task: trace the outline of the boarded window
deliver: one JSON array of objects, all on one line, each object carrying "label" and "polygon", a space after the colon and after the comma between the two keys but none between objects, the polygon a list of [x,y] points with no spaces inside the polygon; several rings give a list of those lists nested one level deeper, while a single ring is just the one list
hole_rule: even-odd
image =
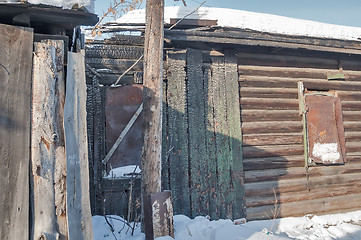
[{"label": "boarded window", "polygon": [[337,95],[330,93],[318,93],[313,92],[305,94],[305,102],[307,110],[306,116],[307,130],[308,158],[309,164],[343,164],[346,160],[345,137],[343,124],[342,109],[340,99]]}]

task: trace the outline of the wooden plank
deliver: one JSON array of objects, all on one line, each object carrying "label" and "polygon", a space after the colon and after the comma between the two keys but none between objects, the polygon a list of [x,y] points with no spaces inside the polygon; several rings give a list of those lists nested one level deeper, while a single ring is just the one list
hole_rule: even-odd
[{"label": "wooden plank", "polygon": [[360,111],[361,109],[361,101],[341,101],[342,106],[342,110],[345,111]]},{"label": "wooden plank", "polygon": [[361,140],[361,130],[360,132],[361,128],[360,130],[358,130],[354,132],[349,130],[350,131],[347,131],[345,130],[346,143],[349,142],[356,140]]},{"label": "wooden plank", "polygon": [[[294,202],[298,202],[299,204],[303,204],[303,202],[308,200],[328,197],[341,196],[346,196],[350,194],[361,193],[361,183],[358,183],[350,185],[349,184],[337,185],[337,187],[333,186],[323,187],[321,191],[317,189],[312,191],[304,190],[304,191],[289,193],[281,194],[277,195],[277,200],[279,204]],[[255,196],[247,198],[247,207],[255,207],[269,205],[273,205],[275,200],[275,196]]]},{"label": "wooden plank", "polygon": [[242,108],[241,112],[241,116],[242,122],[246,123],[249,122],[257,122],[284,121],[301,121],[302,119],[300,115],[298,110],[271,110],[267,111],[263,110],[243,110]]},{"label": "wooden plank", "polygon": [[63,116],[65,96],[65,82],[63,74],[64,61],[63,54],[64,45],[63,41],[55,40],[49,40],[35,44],[35,49],[33,73],[33,107],[32,132],[31,136],[32,142],[31,152],[33,184],[33,215],[34,225],[33,235],[35,239],[48,238],[56,238],[67,239],[66,206],[66,164],[63,121]]},{"label": "wooden plank", "polygon": [[314,57],[297,56],[291,55],[292,56],[283,55],[279,55],[276,53],[272,54],[248,53],[240,52],[237,53],[238,61],[238,65],[249,65],[262,66],[283,67],[287,67],[310,68],[315,68],[334,69],[338,69],[338,64],[337,59],[326,58]]},{"label": "wooden plank", "polygon": [[361,118],[361,111],[345,111],[343,110],[344,121],[359,121]]},{"label": "wooden plank", "polygon": [[297,99],[297,89],[274,88],[270,88],[254,87],[256,88],[250,87],[241,87],[240,90],[240,95],[241,99],[244,98],[268,98],[289,99]]},{"label": "wooden plank", "polygon": [[[289,67],[273,67],[253,65],[239,65],[238,70],[240,75],[251,76],[258,76],[279,77],[294,78],[327,79],[329,74],[336,74],[340,72],[338,68],[330,69],[322,69],[317,66],[317,68],[311,68]],[[347,81],[361,81],[361,72],[359,71],[344,70],[343,72]]]},{"label": "wooden plank", "polygon": [[108,44],[86,44],[85,46],[85,50],[86,58],[99,58],[120,59],[137,59],[142,55],[144,51],[143,47],[135,46],[120,45]]},{"label": "wooden plank", "polygon": [[241,108],[242,110],[255,109],[271,109],[290,110],[297,109],[299,104],[297,99],[287,99],[285,102],[285,99],[262,98],[248,98],[242,97],[240,100]]},{"label": "wooden plank", "polygon": [[239,93],[237,79],[238,79],[237,66],[237,59],[234,51],[226,50],[225,53],[225,84],[226,88],[225,90],[227,106],[227,119],[229,126],[229,136],[231,155],[230,161],[231,171],[231,185],[233,186],[231,195],[233,195],[232,200],[233,219],[237,219],[245,216],[246,212],[244,198],[245,200],[244,191],[244,177],[243,168],[242,145],[242,135],[240,113],[240,106],[238,101],[239,97]]},{"label": "wooden plank", "polygon": [[86,117],[86,97],[85,72],[84,53],[74,53],[68,52],[68,62],[65,105],[64,114],[65,139],[67,163],[67,176],[66,180],[67,186],[67,191],[68,231],[70,240],[75,239],[80,240],[93,239],[89,194],[89,174],[88,161],[87,140]]},{"label": "wooden plank", "polygon": [[0,215],[2,219],[0,226],[0,239],[9,240],[15,239],[24,240],[29,239],[29,170],[30,148],[30,116],[32,59],[33,41],[33,30],[29,28],[11,26],[0,24],[0,39],[2,52],[0,55],[0,146],[0,187],[1,191],[0,198]]},{"label": "wooden plank", "polygon": [[361,121],[359,122],[349,122],[344,121],[344,125],[343,123],[345,131],[361,131]]},{"label": "wooden plank", "polygon": [[248,134],[243,136],[243,146],[252,146],[273,145],[285,145],[298,144],[302,144],[303,140],[303,137],[301,133],[281,133],[277,134],[273,133],[267,133],[265,134]]},{"label": "wooden plank", "polygon": [[162,190],[169,190],[170,188],[170,180],[169,173],[170,169],[169,160],[169,155],[171,151],[169,143],[168,134],[169,134],[168,117],[168,106],[167,95],[168,97],[167,90],[167,82],[163,82],[162,86],[163,88],[162,119],[162,174],[161,172],[162,176],[161,182],[162,186]]},{"label": "wooden plank", "polygon": [[[247,183],[255,182],[270,181],[286,179],[291,179],[302,178],[306,176],[305,169],[301,167],[287,168],[283,168],[273,169],[269,169],[266,171],[262,170],[258,170],[250,171],[245,172],[245,178]],[[360,162],[356,161],[344,165],[328,166],[324,167],[322,166],[309,168],[308,172],[310,177],[333,176],[339,176],[342,174],[361,173],[361,167]]]},{"label": "wooden plank", "polygon": [[303,153],[303,145],[273,145],[271,146],[257,146],[243,147],[243,157],[246,158],[255,158],[268,157],[285,156],[298,155]]},{"label": "wooden plank", "polygon": [[297,88],[297,81],[303,81],[305,88],[315,90],[332,90],[353,91],[361,91],[361,83],[357,82],[333,81],[329,81],[325,79],[317,79],[301,78],[297,79],[276,77],[254,76],[240,76],[240,87],[264,87],[287,88]]},{"label": "wooden plank", "polygon": [[[136,61],[137,60],[128,60],[118,59],[100,58],[87,58],[85,62],[94,68],[99,69],[108,69],[125,70],[131,67]],[[136,65],[131,69],[134,71],[143,71],[143,60]]]},{"label": "wooden plank", "polygon": [[[134,73],[124,75],[118,83],[118,85],[122,85],[141,84],[143,83],[143,73],[137,72],[132,72]],[[105,73],[99,73],[99,83],[103,85],[109,85],[107,86],[114,84],[118,79],[121,74]],[[90,83],[88,80],[87,83]]]},{"label": "wooden plank", "polygon": [[[252,53],[240,52],[237,54],[238,58],[238,65],[251,65],[262,66],[285,67],[310,68],[333,69],[338,69],[339,65],[337,59],[331,58],[332,57],[323,58],[319,56],[307,57],[304,53],[301,57],[294,54],[290,55],[282,55],[278,52],[270,54],[256,53],[253,51]],[[345,70],[354,70],[358,71],[361,70],[361,64],[357,61],[353,60],[338,59],[341,60],[342,68]]]},{"label": "wooden plank", "polygon": [[298,121],[273,121],[271,122],[244,122],[242,125],[242,130],[244,135],[249,134],[271,133],[301,133],[302,131],[302,122]]},{"label": "wooden plank", "polygon": [[[212,76],[210,67],[205,67],[203,75],[204,93],[206,94],[205,99],[205,104],[206,136],[206,142],[208,161],[208,173],[207,177],[209,188],[209,216],[213,219],[218,219],[219,217],[218,195],[217,194],[219,191],[219,186],[217,180],[217,171],[216,142],[215,123],[214,118],[215,118],[213,109],[214,105],[214,83],[211,76]],[[207,52],[209,58],[210,53]]]},{"label": "wooden plank", "polygon": [[217,196],[219,207],[219,217],[224,218],[232,218],[233,212],[231,182],[231,164],[230,160],[232,156],[230,150],[230,145],[228,133],[229,125],[227,118],[227,104],[226,99],[225,76],[225,70],[224,57],[211,57],[212,63],[212,80],[214,83],[214,97],[213,101],[214,105],[214,118],[215,124],[216,146],[217,151],[216,151],[218,175],[219,195]]},{"label": "wooden plank", "polygon": [[297,167],[303,167],[304,165],[304,156],[302,155],[296,155],[294,156],[279,156],[273,157],[255,158],[245,159],[243,160],[244,164],[244,170],[247,171],[257,170],[276,169],[282,168]]},{"label": "wooden plank", "polygon": [[[355,194],[350,194],[346,197],[342,195],[333,197],[324,198],[308,200],[303,201],[301,204],[298,202],[285,203],[280,205],[280,212],[279,217],[299,216],[303,216],[307,214],[318,214],[334,212],[341,212],[344,210],[359,208],[361,205],[360,201],[352,201],[355,199],[359,199],[361,196],[360,192]],[[247,220],[264,219],[268,219],[267,214],[272,216],[273,205],[268,205],[266,206],[257,207],[251,208],[247,208]]]},{"label": "wooden plank", "polygon": [[188,159],[189,153],[187,109],[186,100],[186,74],[185,70],[186,64],[186,55],[184,51],[168,51],[167,62],[168,67],[167,71],[168,81],[167,97],[168,105],[168,123],[169,131],[168,136],[169,146],[169,150],[172,149],[169,155],[170,173],[170,183],[171,189],[175,198],[173,203],[174,205],[174,213],[177,214],[191,215],[190,209],[189,186],[189,176],[188,172],[189,168],[189,164]]},{"label": "wooden plank", "polygon": [[203,88],[203,75],[202,66],[203,60],[201,50],[187,49],[187,77],[188,81],[187,92],[188,125],[189,131],[189,158],[191,198],[191,212],[193,217],[201,215],[209,215],[209,210],[207,206],[209,206],[208,192],[209,190],[207,179],[205,177],[208,173],[208,159],[205,139],[206,141],[205,110],[205,100],[204,98],[206,95]]}]

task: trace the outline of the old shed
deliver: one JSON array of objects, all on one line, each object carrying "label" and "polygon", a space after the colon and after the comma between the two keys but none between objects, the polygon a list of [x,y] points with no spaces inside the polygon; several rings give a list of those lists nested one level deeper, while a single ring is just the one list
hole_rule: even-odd
[{"label": "old shed", "polygon": [[[193,9],[184,8],[166,8],[164,76],[163,141],[163,188],[172,190],[175,213],[191,216],[208,215],[213,219],[230,218],[266,219],[275,214],[275,199],[278,207],[278,217],[297,216],[313,213],[317,214],[346,211],[360,208],[361,152],[361,42],[361,29],[233,10],[201,8],[175,26],[170,27]],[[138,119],[106,166],[100,163],[141,103],[142,61],[126,72],[143,54],[144,11],[137,10],[110,24],[102,31],[115,33],[114,37],[104,40],[88,41],[86,45],[86,60],[88,64],[88,104],[92,113],[88,115],[90,161],[94,169],[94,185],[93,210],[97,212],[104,208],[109,212],[124,211],[112,206],[100,206],[104,196],[124,196],[128,190],[127,179],[122,189],[108,178],[103,178],[101,173],[116,167],[139,163],[142,144],[140,137],[142,119]],[[124,112],[122,121],[116,117],[120,110]],[[111,87],[121,75],[118,86]],[[123,34],[130,31],[139,33],[129,35]]]}]

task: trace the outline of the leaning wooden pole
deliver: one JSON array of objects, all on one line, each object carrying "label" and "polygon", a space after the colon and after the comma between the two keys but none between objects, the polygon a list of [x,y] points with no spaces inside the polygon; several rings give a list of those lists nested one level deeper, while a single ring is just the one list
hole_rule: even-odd
[{"label": "leaning wooden pole", "polygon": [[[143,112],[144,116],[144,145],[142,157],[142,187],[143,205],[145,197],[161,191],[161,155],[162,133],[162,89],[163,67],[163,53],[164,25],[164,0],[147,0],[146,9],[145,37],[144,52],[144,71],[143,75],[144,83],[143,104],[144,108]],[[145,224],[145,231],[147,235],[147,225]],[[146,216],[143,223],[147,221]]]}]

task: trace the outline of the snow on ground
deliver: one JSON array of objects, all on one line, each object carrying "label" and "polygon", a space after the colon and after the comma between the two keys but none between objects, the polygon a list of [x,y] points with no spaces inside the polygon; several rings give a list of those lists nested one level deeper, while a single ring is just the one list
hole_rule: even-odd
[{"label": "snow on ground", "polygon": [[[349,212],[350,213],[327,215],[321,216],[311,215],[295,218],[285,218],[273,220],[252,221],[242,224],[237,221],[233,222],[228,219],[223,220],[211,221],[206,217],[198,217],[191,219],[183,215],[178,215],[174,216],[175,232],[175,240],[260,240],[267,239],[271,240],[294,239],[309,239],[313,240],[320,239],[325,240],[338,239],[342,240],[361,239],[361,211]],[[136,225],[133,237],[131,234],[131,229],[124,223],[124,219],[118,216],[109,216],[108,220],[114,229],[113,234],[103,216],[93,216],[93,220],[94,240],[144,240],[144,234],[140,232],[140,224]],[[157,238],[157,240],[172,240],[173,238],[168,236]]]},{"label": "snow on ground", "polygon": [[[194,13],[186,18],[191,19],[203,19],[218,20],[218,26],[248,29],[264,32],[293,35],[327,38],[331,38],[351,40],[358,40],[361,36],[361,28],[322,23],[308,20],[303,20],[275,15],[238,10],[231,9],[217,8],[201,7]],[[181,18],[195,10],[195,8],[177,6],[179,7],[165,7],[165,12],[164,16],[166,24],[170,22],[170,18]],[[145,23],[145,9],[139,9],[127,13],[117,20],[118,23]]]},{"label": "snow on ground", "polygon": [[138,174],[142,173],[141,172],[140,167],[136,165],[129,165],[127,166],[120,167],[112,169],[111,169],[107,177],[105,178],[119,178],[128,177],[132,177],[133,173]]}]

